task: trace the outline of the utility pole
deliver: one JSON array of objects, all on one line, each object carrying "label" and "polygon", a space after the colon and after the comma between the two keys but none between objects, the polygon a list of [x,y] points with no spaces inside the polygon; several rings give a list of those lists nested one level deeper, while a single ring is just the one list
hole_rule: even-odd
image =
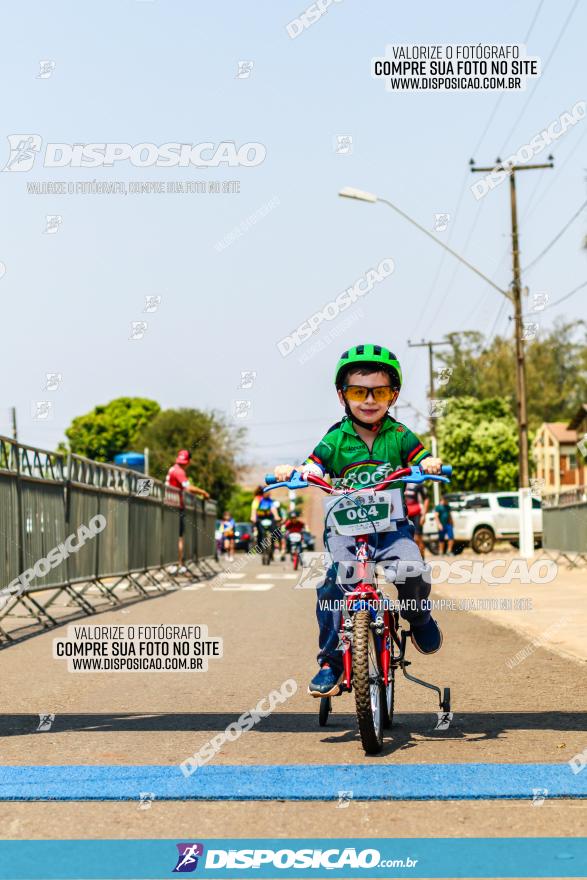
[{"label": "utility pole", "polygon": [[[450,345],[449,341],[427,341],[423,340],[419,343],[413,343],[408,339],[408,347],[427,347],[429,359],[429,399],[430,403],[429,410],[429,424],[430,428],[432,453],[435,458],[438,454],[438,450],[436,430],[436,418],[433,413],[433,407],[432,402],[435,398],[434,377],[434,347]],[[439,503],[439,486],[437,482],[434,482],[433,487],[435,506]]]},{"label": "utility pole", "polygon": [[499,157],[495,167],[476,167],[473,159],[470,163],[472,172],[488,173],[495,171],[504,171],[509,175],[510,185],[512,252],[512,265],[513,277],[510,297],[514,307],[516,375],[518,436],[519,440],[519,466],[520,512],[521,516],[520,531],[520,556],[528,557],[534,554],[534,540],[532,528],[532,513],[529,474],[529,457],[527,411],[527,397],[521,297],[522,293],[515,175],[516,171],[541,170],[554,167],[553,157],[549,155],[547,163],[503,166]]},{"label": "utility pole", "polygon": [[13,438],[16,442],[18,438],[17,433],[17,429],[16,408],[11,406],[10,410],[11,414],[12,432]]}]

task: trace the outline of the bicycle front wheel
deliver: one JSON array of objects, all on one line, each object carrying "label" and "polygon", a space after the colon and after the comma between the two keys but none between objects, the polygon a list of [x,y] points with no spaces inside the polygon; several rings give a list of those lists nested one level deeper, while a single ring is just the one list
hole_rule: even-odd
[{"label": "bicycle front wheel", "polygon": [[381,751],[383,743],[383,702],[386,697],[379,662],[375,637],[370,625],[371,617],[369,611],[361,611],[355,614],[353,629],[353,658],[352,662],[353,672],[353,689],[355,694],[356,712],[362,744],[366,754],[375,754]]}]

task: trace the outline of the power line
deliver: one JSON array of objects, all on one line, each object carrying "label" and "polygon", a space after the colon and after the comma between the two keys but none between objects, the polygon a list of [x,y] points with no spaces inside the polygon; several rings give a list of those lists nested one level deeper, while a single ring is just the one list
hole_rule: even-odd
[{"label": "power line", "polygon": [[431,233],[397,206],[387,199],[379,197],[376,200],[382,202],[389,206],[409,222],[447,251],[458,260],[465,265],[499,292],[505,296],[509,296],[509,294],[494,283],[491,279],[443,242]]},{"label": "power line", "polygon": [[[474,155],[480,148],[487,133],[506,92],[502,91],[497,99],[497,100],[481,135],[471,154]],[[523,41],[526,45],[533,30],[545,0],[540,0],[531,23]]]},{"label": "power line", "polygon": [[526,272],[540,260],[552,247],[560,238],[564,233],[587,206],[587,199],[579,208],[576,212],[552,240],[522,271]]},{"label": "power line", "polygon": [[[565,166],[575,153],[583,140],[587,134],[587,127],[573,148],[561,164],[556,170],[539,199],[534,207],[534,212],[556,181],[558,176],[562,171]],[[526,218],[530,211],[530,204],[528,204],[527,210],[522,219],[526,219]]]},{"label": "power line", "polygon": [[533,19],[530,25],[527,33],[524,39],[524,43],[526,44],[533,30],[535,24],[542,8],[544,0],[540,0],[536,11]]},{"label": "power line", "polygon": [[567,17],[551,51],[543,67],[542,67],[540,76],[536,82],[523,107],[508,134],[500,151],[500,156],[504,152],[510,138],[518,126],[538,88],[542,81],[549,64],[553,57],[564,35],[574,13],[580,1],[576,0],[575,1]]},{"label": "power line", "polygon": [[[475,146],[469,155],[474,155],[480,147],[501,103],[505,93],[501,92],[495,104],[487,122]],[[427,323],[429,327],[434,322],[458,273],[459,266],[455,266],[439,305],[432,322]],[[540,0],[525,36],[523,43],[527,44],[543,6],[545,0]],[[463,250],[466,250],[485,204],[485,201],[477,203],[477,210],[475,218],[470,228]],[[443,254],[424,306],[422,310],[424,312],[439,277],[444,264],[445,254]],[[468,172],[465,173],[455,211],[457,215],[465,190],[468,176]],[[448,241],[450,243],[455,225],[451,225]]]},{"label": "power line", "polygon": [[587,281],[584,282],[565,295],[544,308],[540,311],[544,311],[553,307],[566,300],[583,288],[587,286]]}]

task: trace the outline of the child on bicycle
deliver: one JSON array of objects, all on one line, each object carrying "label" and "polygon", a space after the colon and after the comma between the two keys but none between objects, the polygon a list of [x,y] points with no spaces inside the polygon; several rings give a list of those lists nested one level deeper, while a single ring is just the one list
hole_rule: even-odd
[{"label": "child on bicycle", "polygon": [[293,533],[302,534],[305,529],[305,523],[299,516],[296,510],[290,511],[290,513],[284,524],[284,529],[287,545],[287,550],[291,551],[290,535]]},{"label": "child on bicycle", "polygon": [[[330,428],[304,463],[296,468],[288,464],[275,467],[275,475],[278,481],[288,481],[294,469],[322,477],[327,474],[341,482],[346,489],[365,488],[381,482],[387,474],[400,467],[420,465],[427,474],[441,473],[442,460],[432,457],[412,431],[388,415],[388,409],[397,401],[402,383],[401,367],[395,355],[383,346],[366,344],[356,346],[343,353],[336,367],[335,384],[340,402],[345,410],[345,417]],[[414,528],[406,515],[396,522],[397,529],[368,536],[374,561],[382,564],[387,582],[396,583],[402,616],[410,623],[412,643],[420,653],[432,654],[441,648],[443,634],[424,603],[430,592],[430,575],[414,539]],[[328,600],[339,600],[345,594],[336,577],[341,564],[355,561],[354,539],[336,534],[330,529],[327,534],[328,546],[333,562],[318,590],[316,611],[319,627],[319,652],[317,658],[320,668],[310,683],[308,691],[314,697],[334,696],[338,693],[343,675],[342,653],[338,648],[341,610],[328,610]],[[407,563],[402,570],[410,576],[398,577],[398,562]],[[337,601],[329,603],[336,609]]]}]

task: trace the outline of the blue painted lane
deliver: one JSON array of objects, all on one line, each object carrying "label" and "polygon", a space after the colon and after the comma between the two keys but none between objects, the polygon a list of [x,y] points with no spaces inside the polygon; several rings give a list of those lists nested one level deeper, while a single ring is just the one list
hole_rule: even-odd
[{"label": "blue painted lane", "polygon": [[8,766],[0,767],[0,800],[138,800],[140,791],[154,792],[156,798],[163,800],[336,800],[340,790],[353,791],[353,799],[374,800],[455,800],[533,798],[535,791],[548,798],[587,798],[587,772],[574,774],[568,763],[554,764],[452,764],[402,765],[376,764],[367,765],[204,766],[186,779],[177,766],[140,765]]}]

